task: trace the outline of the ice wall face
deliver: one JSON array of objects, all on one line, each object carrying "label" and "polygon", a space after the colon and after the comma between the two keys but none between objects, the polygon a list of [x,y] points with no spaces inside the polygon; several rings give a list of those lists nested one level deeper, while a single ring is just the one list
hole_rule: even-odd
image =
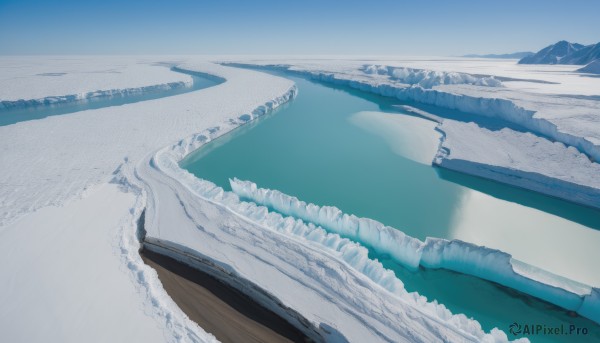
[{"label": "ice wall face", "polygon": [[[438,130],[444,132],[440,148],[433,164],[464,173],[494,180],[600,209],[600,179],[596,176],[600,174],[600,164],[590,161],[588,157],[571,147],[528,133],[519,132],[506,128],[494,131],[483,128],[474,123],[467,123],[450,120],[445,120],[438,126]],[[493,149],[489,147],[501,147],[501,149]]]},{"label": "ice wall face", "polygon": [[597,294],[597,289],[554,275],[514,259],[508,253],[456,240],[449,240],[437,238],[429,238],[424,242],[406,235],[400,231],[373,220],[346,214],[334,207],[322,207],[304,202],[275,190],[261,189],[251,182],[235,179],[230,181],[233,192],[244,199],[248,199],[261,205],[270,207],[279,212],[323,227],[326,231],[366,244],[379,253],[388,255],[397,262],[413,270],[421,266],[428,268],[442,268],[459,272],[495,282],[539,298],[569,310],[577,312],[584,316],[597,322],[600,311],[600,305]]},{"label": "ice wall face", "polygon": [[502,83],[492,76],[488,77],[476,76],[464,73],[437,71],[397,67],[392,67],[380,65],[364,65],[361,70],[367,74],[371,74],[386,75],[399,82],[410,85],[423,87],[429,89],[435,86],[454,84],[464,84],[491,87],[502,87]]},{"label": "ice wall face", "polygon": [[[243,201],[237,194],[225,191],[211,182],[197,178],[190,173],[180,168],[176,162],[188,151],[185,144],[179,144],[171,149],[164,149],[152,157],[151,166],[163,172],[172,179],[178,181],[195,196],[206,201],[219,205],[250,222],[278,233],[298,239],[297,244],[307,244],[312,249],[317,249],[345,262],[350,266],[381,287],[411,306],[423,312],[424,318],[434,318],[451,328],[467,335],[462,338],[467,341],[490,342],[508,342],[507,334],[495,328],[488,334],[484,333],[479,323],[461,314],[454,315],[443,305],[436,302],[428,302],[426,298],[414,293],[407,293],[403,284],[392,271],[385,269],[379,261],[370,259],[366,248],[355,242],[336,233],[329,232],[319,225],[301,219],[271,211],[266,207],[254,202]],[[364,236],[374,232],[369,226],[379,224],[374,221],[366,220],[364,224],[354,223],[363,229],[356,234]],[[337,214],[333,207],[331,212],[323,214],[323,221],[330,220]],[[340,221],[340,227],[353,221],[353,218],[345,217],[348,222]],[[316,206],[312,206],[309,211],[320,212]],[[198,140],[194,138],[189,143],[195,145]],[[390,244],[397,241],[389,239]]]}]

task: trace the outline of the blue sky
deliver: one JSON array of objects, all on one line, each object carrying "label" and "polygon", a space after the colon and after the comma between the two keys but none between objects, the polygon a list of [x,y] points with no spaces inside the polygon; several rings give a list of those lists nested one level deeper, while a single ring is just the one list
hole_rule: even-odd
[{"label": "blue sky", "polygon": [[0,0],[0,54],[322,54],[460,55],[468,53],[499,53],[538,49],[562,39],[588,44],[600,41],[600,30],[597,25],[600,2],[595,0],[543,1],[482,0],[360,1],[284,1],[184,0],[161,1],[69,0]]}]

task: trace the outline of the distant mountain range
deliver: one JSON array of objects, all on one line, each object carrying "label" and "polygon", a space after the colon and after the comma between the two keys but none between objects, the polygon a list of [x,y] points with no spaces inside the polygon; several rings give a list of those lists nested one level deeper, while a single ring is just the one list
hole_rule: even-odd
[{"label": "distant mountain range", "polygon": [[530,52],[514,52],[516,53],[500,54],[485,54],[481,55],[477,54],[472,54],[464,55],[461,57],[478,58],[487,58],[508,59],[521,59],[528,56],[534,55],[536,53]]},{"label": "distant mountain range", "polygon": [[543,49],[533,55],[524,57],[517,63],[522,64],[560,64],[585,65],[590,63],[595,60],[600,59],[600,43],[585,46],[581,44],[568,42],[563,40],[558,42]]}]

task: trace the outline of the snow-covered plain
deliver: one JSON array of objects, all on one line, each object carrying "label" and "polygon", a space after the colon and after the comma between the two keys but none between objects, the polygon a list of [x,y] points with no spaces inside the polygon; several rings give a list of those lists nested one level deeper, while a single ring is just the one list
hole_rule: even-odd
[{"label": "snow-covered plain", "polygon": [[[78,112],[0,127],[2,177],[0,191],[2,207],[0,238],[4,263],[0,265],[3,317],[0,333],[1,341],[45,341],[49,339],[64,341],[110,341],[150,340],[209,342],[214,339],[186,317],[165,294],[154,271],[144,265],[137,252],[136,222],[145,207],[147,237],[172,247],[183,246],[261,287],[283,304],[292,308],[318,329],[317,334],[335,342],[342,337],[362,341],[507,341],[507,336],[497,329],[485,334],[477,322],[462,315],[452,315],[444,307],[404,291],[400,280],[395,279],[376,262],[366,258],[364,248],[318,229],[297,223],[304,234],[274,227],[278,219],[259,209],[257,214],[251,204],[236,202],[234,194],[208,189],[200,193],[193,186],[207,182],[195,179],[178,167],[177,162],[188,152],[289,100],[297,90],[289,80],[252,71],[229,68],[207,63],[190,61],[179,67],[225,78],[227,82],[210,88],[166,98],[107,108]],[[65,93],[89,91],[71,83]],[[103,90],[110,91],[135,84],[120,84]],[[37,74],[26,67],[20,67],[23,75]],[[134,65],[140,60],[131,57],[127,63]],[[46,234],[50,238],[29,243]],[[46,272],[58,265],[59,273]],[[29,81],[33,86],[39,80],[32,76]],[[43,97],[51,93],[42,93],[27,98]],[[376,281],[388,280],[386,288]],[[101,327],[111,332],[97,334]],[[35,64],[45,64],[41,57]],[[63,70],[71,61],[65,60]],[[59,70],[51,66],[44,70]]]}]

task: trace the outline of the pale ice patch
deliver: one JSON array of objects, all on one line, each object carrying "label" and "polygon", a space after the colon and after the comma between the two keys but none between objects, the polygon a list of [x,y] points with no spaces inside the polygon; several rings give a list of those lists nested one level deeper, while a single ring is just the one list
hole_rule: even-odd
[{"label": "pale ice patch", "polygon": [[440,142],[441,134],[435,130],[437,123],[432,121],[412,116],[372,111],[362,111],[356,113],[350,117],[351,123],[371,133],[378,135],[385,140],[389,147],[394,153],[422,164],[430,164],[436,154]]},{"label": "pale ice patch", "polygon": [[[542,211],[522,206],[509,201],[502,201],[480,192],[469,190],[464,192],[456,207],[450,228],[449,237],[477,244],[483,246],[492,247],[510,253],[514,258],[577,281],[596,286],[600,286],[600,275],[591,272],[600,258],[600,251],[596,248],[600,243],[600,232],[581,225]],[[480,224],[486,221],[504,223],[504,230],[499,231],[489,226]]]}]

